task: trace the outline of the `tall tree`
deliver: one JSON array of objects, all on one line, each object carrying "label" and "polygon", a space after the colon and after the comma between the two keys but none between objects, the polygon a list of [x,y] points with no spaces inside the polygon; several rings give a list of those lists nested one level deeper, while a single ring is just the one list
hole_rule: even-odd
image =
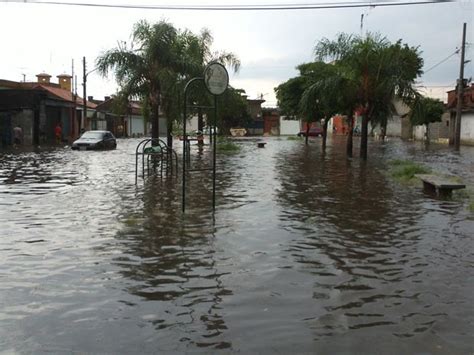
[{"label": "tall tree", "polygon": [[437,99],[426,97],[418,96],[414,101],[411,109],[410,118],[412,125],[425,125],[426,129],[425,135],[426,143],[430,143],[430,132],[429,127],[430,123],[437,122],[441,122],[441,117],[444,111],[444,106],[443,102]]},{"label": "tall tree", "polygon": [[412,102],[417,93],[412,86],[415,80],[422,72],[423,61],[417,47],[411,47],[398,41],[392,45],[386,38],[376,34],[370,34],[365,37],[357,37],[341,34],[336,40],[332,41],[325,39],[319,42],[315,48],[316,59],[336,61],[336,65],[344,68],[357,83],[358,90],[356,102],[356,107],[363,113],[361,137],[361,145],[360,154],[363,159],[367,159],[368,122],[383,122],[391,111],[393,99],[398,97],[405,102]]},{"label": "tall tree", "polygon": [[[182,39],[186,46],[186,52],[193,62],[197,63],[191,76],[197,77],[202,76],[205,68],[210,62],[219,62],[235,73],[239,70],[241,63],[237,55],[231,52],[223,51],[212,51],[213,38],[211,32],[205,28],[201,30],[199,36],[187,31],[182,34]],[[209,106],[212,102],[210,96],[206,91],[199,90],[193,92],[193,100],[201,106]],[[197,110],[198,118],[198,130],[202,131],[204,127],[204,112],[201,108]],[[192,77],[187,77],[186,80],[188,80]]]},{"label": "tall tree", "polygon": [[350,127],[346,147],[348,156],[352,156],[352,137],[353,115],[357,102],[357,98],[358,88],[354,79],[350,76],[351,72],[344,71],[344,67],[340,67],[336,65],[325,64],[324,70],[320,70],[318,76],[312,79],[315,81],[304,91],[300,103],[301,111],[313,111],[320,117],[324,117],[323,132],[323,151],[326,147],[327,129],[330,118],[337,114],[342,114],[347,116],[349,127]]},{"label": "tall tree", "polygon": [[178,45],[178,32],[173,25],[164,20],[152,25],[143,20],[135,24],[132,35],[132,43],[128,46],[126,42],[120,42],[118,47],[107,51],[97,58],[96,64],[101,74],[105,76],[109,71],[113,71],[122,92],[129,97],[141,97],[150,106],[152,127],[152,138],[159,138],[159,116],[161,100],[166,92],[176,84],[176,75],[188,73],[195,63],[187,61],[187,56],[183,56],[182,47]]},{"label": "tall tree", "polygon": [[[249,111],[244,90],[230,87],[222,95],[218,97],[217,122],[220,131],[229,134],[230,128],[237,127],[247,127],[252,121]],[[210,111],[207,115],[211,115]]]},{"label": "tall tree", "polygon": [[[322,62],[312,62],[301,64],[297,66],[299,72],[299,76],[292,78],[275,88],[276,97],[282,114],[289,116],[296,119],[301,119],[307,123],[306,128],[306,145],[308,142],[308,133],[311,123],[326,116],[323,108],[330,106],[324,104],[317,96],[316,91],[307,92],[307,89],[319,78],[325,78],[332,69],[332,67]],[[323,145],[325,145],[325,140],[326,134],[324,131],[324,127],[327,127],[327,118],[323,127]],[[306,92],[303,103],[303,96]]]}]

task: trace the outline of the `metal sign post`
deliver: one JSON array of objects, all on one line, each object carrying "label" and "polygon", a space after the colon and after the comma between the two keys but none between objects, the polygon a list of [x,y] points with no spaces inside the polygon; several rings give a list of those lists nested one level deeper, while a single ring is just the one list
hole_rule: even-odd
[{"label": "metal sign post", "polygon": [[[186,85],[184,90],[183,129],[183,161],[182,190],[182,211],[185,212],[186,200],[186,173],[188,172],[210,170],[212,169],[187,169],[187,162],[190,161],[190,149],[188,152],[189,144],[186,131],[187,107],[187,91],[191,84],[198,81],[203,81],[209,93],[211,93],[214,97],[214,106],[204,108],[214,108],[214,115],[213,126],[210,127],[210,137],[212,137],[213,157],[212,172],[213,170],[213,192],[212,196],[213,202],[213,210],[215,210],[216,184],[216,163],[217,119],[217,97],[225,92],[229,82],[229,78],[227,70],[221,63],[213,62],[206,66],[203,78],[199,77],[191,79]],[[196,107],[194,104],[189,107]]]}]

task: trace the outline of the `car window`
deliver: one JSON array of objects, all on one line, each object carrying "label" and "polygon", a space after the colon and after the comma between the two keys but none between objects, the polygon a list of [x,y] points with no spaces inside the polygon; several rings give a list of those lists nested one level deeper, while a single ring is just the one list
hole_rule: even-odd
[{"label": "car window", "polygon": [[103,137],[103,133],[102,132],[98,132],[88,131],[89,132],[85,132],[82,136],[82,138],[95,139],[99,139]]}]

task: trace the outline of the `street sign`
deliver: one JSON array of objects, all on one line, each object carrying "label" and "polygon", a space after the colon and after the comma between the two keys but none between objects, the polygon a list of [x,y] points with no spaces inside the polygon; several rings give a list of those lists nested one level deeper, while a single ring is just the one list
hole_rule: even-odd
[{"label": "street sign", "polygon": [[229,82],[229,78],[228,73],[226,69],[222,64],[218,63],[211,63],[204,69],[204,82],[206,87],[211,94],[216,95],[220,95],[224,93],[227,88]]}]

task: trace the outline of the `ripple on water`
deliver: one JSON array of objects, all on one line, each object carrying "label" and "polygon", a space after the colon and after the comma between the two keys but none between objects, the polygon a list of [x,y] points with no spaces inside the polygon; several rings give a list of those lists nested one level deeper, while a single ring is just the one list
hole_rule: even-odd
[{"label": "ripple on water", "polygon": [[[474,163],[474,151],[466,150],[460,156],[439,148],[425,151],[415,144],[392,141],[384,145],[372,141],[369,161],[365,163],[356,158],[348,161],[338,140],[331,141],[324,156],[316,138],[307,147],[301,142],[266,138],[266,149],[256,149],[255,141],[241,140],[239,154],[218,154],[216,213],[212,214],[212,181],[208,173],[196,173],[188,178],[186,215],[181,214],[181,177],[134,182],[135,157],[133,153],[138,140],[119,140],[119,149],[109,152],[73,152],[67,149],[4,155],[0,163],[0,220],[2,227],[0,246],[0,351],[25,352],[175,352],[228,350],[232,352],[256,353],[261,352],[381,353],[395,349],[397,353],[433,352],[467,353],[472,350],[472,278],[472,233],[474,222],[466,210],[464,200],[441,201],[424,195],[418,187],[398,185],[386,173],[387,161],[401,156],[460,175],[469,184],[474,183],[474,171],[464,168]],[[206,146],[200,155],[203,165],[211,160]],[[192,146],[193,158],[199,151]]]}]

